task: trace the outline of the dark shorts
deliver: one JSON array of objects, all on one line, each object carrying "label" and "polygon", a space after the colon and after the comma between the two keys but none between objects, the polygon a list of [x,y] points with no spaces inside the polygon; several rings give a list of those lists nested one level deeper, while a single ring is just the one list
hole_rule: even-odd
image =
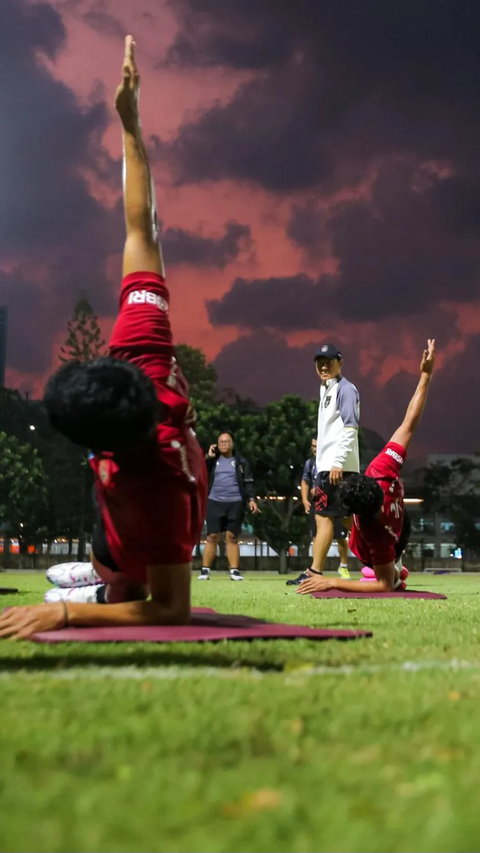
[{"label": "dark shorts", "polygon": [[339,518],[334,518],[334,540],[338,542],[347,539],[349,535],[349,531],[344,526]]},{"label": "dark shorts", "polygon": [[245,512],[243,501],[224,502],[208,499],[206,520],[207,526],[207,535],[210,534],[222,533],[228,531],[232,533],[236,536],[240,535]]},{"label": "dark shorts", "polygon": [[95,488],[93,490],[93,500],[95,515],[94,527],[92,537],[92,551],[95,557],[103,566],[115,572],[119,572],[120,570],[114,560],[110,553],[105,531],[103,520],[96,497]]},{"label": "dark shorts", "polygon": [[[317,474],[315,501],[315,514],[332,518],[342,518],[346,516],[340,504],[338,496],[338,485],[330,484],[329,477],[330,472],[322,471]],[[351,476],[351,472],[344,472],[343,476],[344,480]]]}]

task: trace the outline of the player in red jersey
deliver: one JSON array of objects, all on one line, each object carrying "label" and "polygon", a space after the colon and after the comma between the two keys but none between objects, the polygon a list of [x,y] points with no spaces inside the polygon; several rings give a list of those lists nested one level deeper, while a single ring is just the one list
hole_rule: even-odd
[{"label": "player in red jersey", "polygon": [[120,310],[111,338],[109,356],[88,363],[72,362],[63,365],[47,383],[44,401],[50,422],[57,430],[77,444],[91,450],[98,518],[92,544],[94,567],[106,585],[99,587],[103,598],[95,603],[66,601],[9,609],[0,616],[0,637],[26,638],[38,631],[57,629],[67,625],[84,626],[183,624],[190,620],[191,554],[200,534],[205,512],[207,485],[205,462],[191,425],[192,413],[188,398],[188,387],[176,361],[169,320],[169,295],[165,284],[163,260],[157,238],[157,224],[154,191],[142,136],[138,108],[139,82],[132,37],[126,37],[123,80],[116,93],[116,107],[123,126],[124,162],[124,196],[126,228]]},{"label": "player in red jersey", "polygon": [[392,591],[398,585],[401,559],[407,540],[404,509],[404,490],[400,474],[410,444],[423,412],[433,372],[435,360],[435,340],[428,340],[428,348],[424,351],[420,368],[420,381],[407,409],[403,422],[381,452],[369,465],[365,474],[353,474],[339,488],[339,498],[347,516],[353,515],[353,523],[349,546],[354,554],[367,566],[374,570],[376,579],[370,582],[348,581],[327,578],[310,572],[310,577],[301,584],[297,591],[301,594],[330,589],[368,593]]}]

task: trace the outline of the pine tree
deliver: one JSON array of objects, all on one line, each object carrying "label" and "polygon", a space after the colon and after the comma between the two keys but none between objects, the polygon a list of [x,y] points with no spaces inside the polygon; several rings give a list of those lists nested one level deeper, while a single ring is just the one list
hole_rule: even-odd
[{"label": "pine tree", "polygon": [[60,361],[65,363],[73,360],[88,361],[105,354],[105,342],[102,338],[97,316],[94,312],[86,294],[81,293],[75,307],[73,316],[68,323],[68,336],[60,351]]},{"label": "pine tree", "polygon": [[[85,292],[81,293],[76,304],[72,318],[68,323],[68,336],[60,351],[60,361],[64,363],[74,360],[88,362],[106,353],[105,342],[102,338],[97,316],[94,312]],[[77,535],[79,540],[78,553],[78,559],[82,560],[84,556],[85,542],[85,531],[88,521],[90,505],[91,475],[87,462],[87,455],[71,448],[68,455],[72,458],[72,464],[70,470],[70,494],[73,500],[69,503],[68,514],[69,522],[72,527],[72,533]],[[61,484],[56,482],[57,488]]]}]

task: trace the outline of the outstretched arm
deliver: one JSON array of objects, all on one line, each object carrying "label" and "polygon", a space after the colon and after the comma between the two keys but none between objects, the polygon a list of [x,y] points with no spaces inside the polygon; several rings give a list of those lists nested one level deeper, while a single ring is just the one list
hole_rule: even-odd
[{"label": "outstretched arm", "polygon": [[419,423],[424,410],[435,362],[435,340],[428,339],[427,349],[423,353],[422,361],[420,367],[420,379],[415,392],[410,402],[404,419],[401,425],[392,436],[390,441],[400,445],[407,451]]},{"label": "outstretched arm", "polygon": [[124,205],[126,229],[126,240],[124,249],[123,272],[124,276],[134,272],[153,272],[164,276],[164,266],[160,245],[158,239],[157,217],[154,186],[152,180],[146,151],[143,140],[139,112],[139,98],[140,80],[135,59],[135,44],[130,34],[125,41],[125,53],[122,72],[122,82],[116,91],[115,106],[122,122],[123,132],[123,165]]},{"label": "outstretched arm", "polygon": [[335,589],[347,592],[367,594],[375,593],[390,592],[394,589],[395,577],[395,564],[392,560],[391,562],[383,565],[375,565],[374,568],[377,580],[369,582],[350,580],[343,580],[339,578],[331,578],[315,574],[309,570],[309,577],[298,586],[296,592],[299,594],[310,594],[316,591],[322,591],[331,589]]},{"label": "outstretched arm", "polygon": [[59,630],[68,627],[97,627],[159,625],[181,625],[188,624],[190,617],[190,601],[191,563],[186,564],[154,566],[148,566],[148,583],[151,594],[151,600],[126,602],[116,604],[78,603],[64,601],[21,607],[13,607],[0,613],[0,639],[29,639],[33,634],[45,631]]}]

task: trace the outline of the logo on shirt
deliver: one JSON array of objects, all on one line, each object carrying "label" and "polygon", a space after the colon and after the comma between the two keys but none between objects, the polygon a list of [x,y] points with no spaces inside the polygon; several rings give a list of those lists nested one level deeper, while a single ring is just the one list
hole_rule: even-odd
[{"label": "logo on shirt", "polygon": [[111,466],[109,460],[100,460],[98,468],[98,475],[102,484],[106,486],[109,484],[111,476]]},{"label": "logo on shirt", "polygon": [[327,408],[329,405],[331,401],[331,395],[327,396],[326,396],[324,400],[324,408]]},{"label": "logo on shirt", "polygon": [[234,459],[232,459],[231,462],[232,467],[236,468],[236,460]]},{"label": "logo on shirt", "polygon": [[156,293],[145,290],[138,291],[138,290],[130,293],[128,297],[127,304],[149,304],[154,305],[163,312],[168,312],[169,307],[167,301],[162,297]]},{"label": "logo on shirt", "polygon": [[390,456],[401,465],[403,465],[404,461],[404,459],[395,451],[391,448],[387,448],[385,452],[385,454]]}]

